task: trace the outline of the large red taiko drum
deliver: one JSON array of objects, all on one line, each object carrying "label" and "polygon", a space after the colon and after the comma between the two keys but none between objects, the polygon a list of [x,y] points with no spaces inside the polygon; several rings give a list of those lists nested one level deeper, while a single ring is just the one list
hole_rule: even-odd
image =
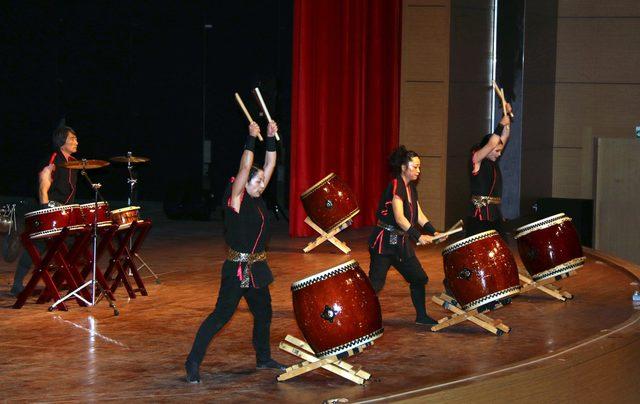
[{"label": "large red taiko drum", "polygon": [[306,340],[319,358],[337,355],[372,341],[382,336],[383,331],[380,304],[368,278],[355,260],[352,260],[292,284],[293,305],[296,321]]},{"label": "large red taiko drum", "polygon": [[518,270],[515,260],[506,243],[496,231],[490,230],[464,239],[450,245],[442,251],[445,276],[449,287],[455,298],[462,306],[464,310],[470,310],[494,301],[519,293],[520,289]]},{"label": "large red taiko drum", "polygon": [[304,192],[301,196],[302,203],[306,213],[312,221],[326,231],[330,230],[341,225],[355,216],[359,211],[357,203],[349,186],[345,183],[335,174],[332,173],[327,176]]},{"label": "large red taiko drum", "polygon": [[578,234],[572,223],[571,218],[562,213],[529,224],[516,229],[516,238],[520,257],[525,267],[535,281],[551,278],[577,269],[583,266],[586,258],[583,254]]},{"label": "large red taiko drum", "polygon": [[78,204],[72,204],[42,209],[30,212],[25,214],[25,232],[33,239],[46,238],[60,233],[64,227],[68,227],[73,228],[78,227],[82,227],[83,224]]}]

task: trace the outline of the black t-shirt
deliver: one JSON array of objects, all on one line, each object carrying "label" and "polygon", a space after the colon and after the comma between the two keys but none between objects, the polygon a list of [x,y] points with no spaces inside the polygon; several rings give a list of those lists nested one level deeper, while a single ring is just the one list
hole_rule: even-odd
[{"label": "black t-shirt", "polygon": [[77,179],[77,170],[71,170],[57,165],[69,161],[76,159],[70,155],[68,160],[65,158],[62,152],[58,151],[52,153],[48,159],[41,166],[40,170],[51,164],[54,164],[52,175],[52,182],[48,192],[49,201],[55,201],[64,204],[69,204],[73,203],[75,199]]},{"label": "black t-shirt", "polygon": [[[259,253],[265,251],[270,232],[269,217],[265,202],[261,197],[253,198],[243,190],[242,201],[238,213],[230,206],[231,184],[229,184],[225,192],[223,200],[225,204],[225,232],[224,236],[226,244],[233,250],[244,253]],[[273,281],[273,275],[266,261],[259,261],[252,264],[251,269],[253,276],[252,286],[261,287],[268,285]],[[226,261],[223,267],[223,278],[228,271],[227,276],[235,276],[239,263]],[[247,264],[243,263],[243,267]]]},{"label": "black t-shirt", "polygon": [[[396,229],[401,230],[397,223],[393,214],[392,201],[396,195],[403,201],[403,212],[405,217],[414,227],[418,222],[418,194],[415,182],[411,182],[406,186],[401,176],[398,176],[389,183],[380,199],[376,215],[378,220],[388,225],[394,226]],[[405,233],[403,236],[394,235],[391,231],[375,226],[369,240],[369,245],[372,252],[377,254],[388,255],[398,255],[406,258],[415,255],[412,239]]]},{"label": "black t-shirt", "polygon": [[[500,167],[497,161],[492,161],[486,158],[481,161],[478,172],[473,173],[473,162],[471,158],[471,171],[470,185],[471,195],[482,196],[501,197],[502,193],[502,179]],[[482,209],[478,209],[470,202],[471,215],[481,220],[497,220],[501,219],[500,205],[490,204]]]}]

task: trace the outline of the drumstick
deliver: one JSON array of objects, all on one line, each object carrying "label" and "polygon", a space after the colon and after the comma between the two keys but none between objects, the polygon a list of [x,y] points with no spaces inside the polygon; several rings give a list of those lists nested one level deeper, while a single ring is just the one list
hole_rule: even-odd
[{"label": "drumstick", "polygon": [[[262,109],[266,116],[269,122],[272,122],[272,120],[262,96],[258,87],[257,86],[254,90],[254,91],[261,105]],[[276,140],[280,141],[280,139],[277,132],[275,134]]]},{"label": "drumstick", "polygon": [[512,112],[507,112],[506,104],[507,104],[506,100],[504,96],[504,90],[498,87],[496,82],[492,80],[494,90],[495,90],[501,101],[504,116],[508,115],[512,117],[513,119],[514,115]]},{"label": "drumstick", "polygon": [[[253,120],[240,97],[238,93],[235,93],[235,96],[236,100],[243,111],[245,115],[249,122],[249,123],[253,122]],[[260,141],[263,141],[263,139],[259,132],[257,136]]]},{"label": "drumstick", "polygon": [[435,245],[436,244],[443,240],[443,238],[461,231],[463,230],[463,220],[460,220],[457,222],[450,228],[445,232],[438,235],[434,237],[433,241]]}]

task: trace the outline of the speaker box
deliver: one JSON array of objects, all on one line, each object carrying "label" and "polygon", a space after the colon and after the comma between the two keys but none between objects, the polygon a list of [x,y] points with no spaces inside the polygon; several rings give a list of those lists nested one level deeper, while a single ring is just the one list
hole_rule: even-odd
[{"label": "speaker box", "polygon": [[593,200],[589,199],[553,198],[541,198],[536,201],[534,208],[537,217],[543,218],[557,214],[563,213],[572,218],[572,221],[580,237],[582,246],[593,247]]}]

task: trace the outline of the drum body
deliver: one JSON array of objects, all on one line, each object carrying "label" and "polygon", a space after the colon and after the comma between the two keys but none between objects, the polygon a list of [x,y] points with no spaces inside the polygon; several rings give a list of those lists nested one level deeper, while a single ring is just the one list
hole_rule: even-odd
[{"label": "drum body", "polygon": [[38,210],[30,212],[25,214],[25,232],[33,239],[46,238],[60,233],[64,227],[82,227],[83,224],[78,204],[72,204]]},{"label": "drum body", "polygon": [[377,297],[366,275],[354,259],[345,263],[292,284],[293,305],[297,323],[307,341],[319,358],[326,357],[339,354],[379,338],[383,333],[380,305]]},{"label": "drum body", "polygon": [[462,306],[464,310],[470,310],[491,302],[516,294],[520,291],[520,286],[517,266],[515,260],[506,243],[495,230],[490,230],[467,238],[450,245],[442,251],[444,265],[445,277],[455,298]]},{"label": "drum body", "polygon": [[551,278],[577,269],[583,266],[586,258],[583,254],[578,234],[572,223],[571,218],[561,213],[521,227],[516,230],[516,238],[520,257],[526,269],[535,281]]},{"label": "drum body", "polygon": [[347,184],[342,181],[333,172],[304,192],[301,196],[302,203],[305,211],[312,221],[322,228],[323,230],[328,231],[342,224],[351,219],[359,212],[359,208],[351,190]]},{"label": "drum body", "polygon": [[89,225],[93,225],[95,217],[98,226],[102,226],[111,225],[112,223],[110,215],[109,206],[107,202],[101,201],[97,203],[97,211],[96,208],[96,204],[94,203],[81,204],[79,207],[84,224]]},{"label": "drum body", "polygon": [[112,210],[110,213],[111,219],[115,224],[122,225],[133,223],[131,222],[140,220],[138,216],[140,207],[136,206],[129,206],[131,207],[120,208],[122,209]]}]

